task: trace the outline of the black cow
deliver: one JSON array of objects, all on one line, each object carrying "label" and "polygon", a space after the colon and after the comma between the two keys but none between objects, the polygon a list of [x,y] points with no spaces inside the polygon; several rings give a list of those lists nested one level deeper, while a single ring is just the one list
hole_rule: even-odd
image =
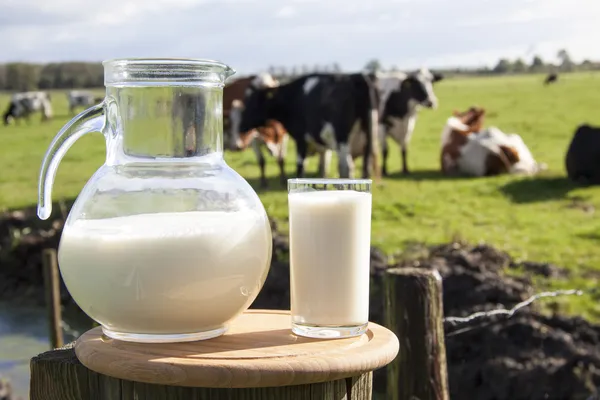
[{"label": "black cow", "polygon": [[3,116],[4,125],[9,126],[11,118],[17,122],[22,118],[29,122],[29,117],[34,111],[33,107],[30,100],[26,98],[16,100],[12,100]]},{"label": "black cow", "polygon": [[558,79],[558,75],[555,73],[550,73],[545,79],[544,84],[547,85],[551,83],[553,83],[557,81]]},{"label": "black cow", "polygon": [[343,178],[353,177],[353,162],[359,155],[364,155],[363,170],[363,177],[369,177],[372,169],[378,178],[376,145],[377,137],[378,94],[372,77],[364,74],[309,74],[296,79],[287,84],[271,88],[258,88],[251,84],[246,91],[244,101],[245,106],[238,128],[241,133],[267,125],[267,120],[272,119],[280,122],[296,142],[297,154],[297,177],[304,177],[304,164],[306,157],[316,152],[320,154],[319,175],[326,176],[332,150],[337,151],[339,158],[339,175]]},{"label": "black cow", "polygon": [[573,137],[567,152],[565,159],[567,173],[570,179],[576,182],[584,184],[600,184],[600,127],[593,127],[584,123],[578,127]]}]

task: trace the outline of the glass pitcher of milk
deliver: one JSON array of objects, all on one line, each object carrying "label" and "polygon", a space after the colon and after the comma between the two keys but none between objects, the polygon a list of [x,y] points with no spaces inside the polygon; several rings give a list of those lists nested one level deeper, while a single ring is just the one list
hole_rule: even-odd
[{"label": "glass pitcher of milk", "polygon": [[106,94],[103,102],[81,113],[65,125],[52,142],[44,158],[40,171],[38,216],[46,220],[51,214],[51,191],[59,163],[70,146],[84,134],[98,130],[105,136],[107,152],[106,161],[87,183],[76,200],[67,218],[60,242],[58,255],[61,274],[70,293],[82,310],[99,323],[107,336],[122,340],[142,342],[168,342],[202,340],[218,336],[226,331],[228,322],[248,308],[262,287],[269,269],[272,249],[271,229],[262,203],[250,185],[223,160],[222,95],[225,79],[235,72],[226,65],[214,61],[178,59],[118,59],[104,62]]}]

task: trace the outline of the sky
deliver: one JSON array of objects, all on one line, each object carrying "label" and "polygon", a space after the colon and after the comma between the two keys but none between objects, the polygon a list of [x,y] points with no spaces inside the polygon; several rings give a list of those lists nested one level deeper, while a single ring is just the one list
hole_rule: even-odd
[{"label": "sky", "polygon": [[531,59],[535,53],[548,61],[556,61],[556,52],[564,47],[577,62],[585,58],[600,60],[600,0],[101,0],[0,0],[0,35],[3,39],[0,62],[15,61],[43,62],[58,61],[100,61],[112,58],[139,57],[178,57],[216,59],[228,64],[241,73],[255,73],[272,66],[291,66],[339,63],[343,70],[360,70],[369,59],[378,58],[385,67],[395,66],[401,69],[494,65],[500,57]]}]

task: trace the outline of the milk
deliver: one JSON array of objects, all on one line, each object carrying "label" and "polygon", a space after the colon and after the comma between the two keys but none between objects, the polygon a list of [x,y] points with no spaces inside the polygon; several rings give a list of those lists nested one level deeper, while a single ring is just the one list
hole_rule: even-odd
[{"label": "milk", "polygon": [[369,267],[370,255],[371,209],[372,197],[370,193],[347,190],[331,190],[325,191],[289,193],[290,237],[290,254],[291,310],[294,323],[308,325],[331,326],[357,326],[368,322],[369,298]]},{"label": "milk", "polygon": [[248,307],[260,290],[268,272],[272,248],[271,230],[266,216],[252,211],[233,212],[190,212],[145,214],[106,219],[77,220],[64,228],[59,248],[59,263],[62,276],[69,291],[81,309],[108,329],[121,333],[156,334],[176,334],[201,332],[219,328]]}]

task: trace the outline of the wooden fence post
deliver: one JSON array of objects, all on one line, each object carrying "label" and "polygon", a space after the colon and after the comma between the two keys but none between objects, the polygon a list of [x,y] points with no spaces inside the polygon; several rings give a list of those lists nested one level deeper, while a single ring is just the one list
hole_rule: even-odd
[{"label": "wooden fence post", "polygon": [[77,359],[71,343],[61,348],[50,351],[33,358],[30,363],[31,371],[30,400],[63,400],[67,399],[88,400],[181,400],[195,399],[228,400],[268,399],[279,400],[299,400],[303,399],[326,400],[340,399],[357,400],[371,400],[372,382],[372,371],[355,377],[303,385],[257,388],[201,388],[151,384],[124,380],[97,373],[84,367]]},{"label": "wooden fence post", "polygon": [[50,343],[53,348],[63,347],[64,343],[62,328],[61,306],[60,299],[60,278],[58,268],[57,254],[55,249],[44,249],[42,257],[46,304],[48,315],[49,331]]},{"label": "wooden fence post", "polygon": [[449,400],[447,371],[443,323],[442,284],[441,277],[437,271],[415,268],[397,268],[386,271],[384,279],[385,295],[385,325],[397,335],[400,343],[400,348],[397,358],[388,366],[387,387],[387,398],[391,400]]}]

